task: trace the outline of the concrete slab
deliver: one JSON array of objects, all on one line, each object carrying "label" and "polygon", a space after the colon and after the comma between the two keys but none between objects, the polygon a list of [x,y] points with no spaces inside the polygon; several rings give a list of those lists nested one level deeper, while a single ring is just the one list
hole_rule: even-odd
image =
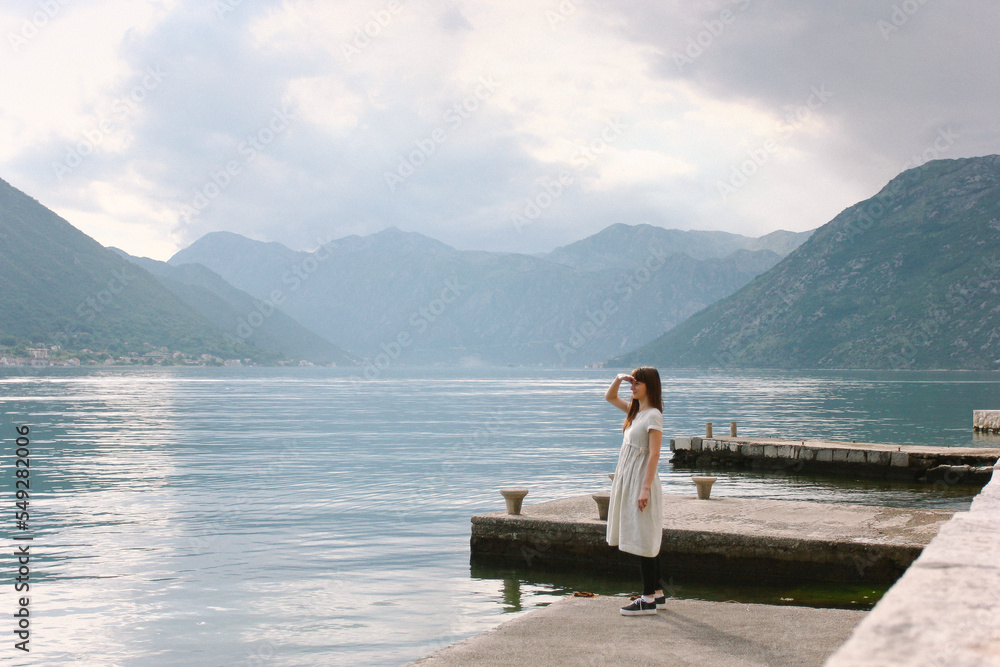
[{"label": "concrete slab", "polygon": [[890,464],[892,453],[884,451],[873,451],[867,451],[867,463],[871,465],[883,466],[887,466]]},{"label": "concrete slab", "polygon": [[617,611],[629,601],[623,597],[568,598],[514,619],[494,629],[448,647],[409,665],[425,667],[560,665],[586,666],[625,665],[710,665],[714,667],[805,667],[822,665],[867,613],[862,611],[685,600],[668,600],[668,608],[654,616],[624,617]]},{"label": "concrete slab", "polygon": [[686,449],[674,446],[671,460],[675,468],[707,469],[712,468],[784,469],[793,468],[799,472],[864,477],[933,483],[940,481],[950,484],[984,485],[989,478],[980,468],[993,465],[1000,457],[1000,448],[974,447],[941,447],[815,440],[797,440],[717,436],[703,441],[703,446]]},{"label": "concrete slab", "polygon": [[[719,581],[798,579],[804,581],[875,582],[893,583],[953,514],[941,511],[724,497],[725,489],[715,486],[711,500],[699,500],[693,495],[663,495],[663,554],[672,573]],[[606,522],[598,519],[597,506],[588,495],[523,506],[521,516],[497,512],[472,516],[472,557],[519,567],[549,567],[578,566],[607,571],[633,571],[634,562],[605,543]]]},{"label": "concrete slab", "polygon": [[921,555],[880,601],[853,633],[850,638],[827,662],[828,667],[922,667],[929,664],[956,667],[1000,667],[1000,567],[997,555],[1000,551],[1000,505],[993,502],[1000,490],[1000,478],[993,478],[973,504],[969,512],[957,514],[943,526]]},{"label": "concrete slab", "polygon": [[1000,410],[973,410],[973,423],[974,429],[981,430],[1000,431]]},{"label": "concrete slab", "polygon": [[[924,547],[954,513],[949,511],[745,498],[724,497],[726,487],[715,484],[711,500],[699,500],[696,495],[663,494],[663,529],[764,537],[813,538],[854,542],[868,541],[877,543]],[[503,511],[473,516],[473,524],[479,517],[490,517],[519,522],[565,522],[598,526],[602,531],[606,523],[598,519],[596,505],[589,494],[522,506],[522,515],[508,515]]]}]

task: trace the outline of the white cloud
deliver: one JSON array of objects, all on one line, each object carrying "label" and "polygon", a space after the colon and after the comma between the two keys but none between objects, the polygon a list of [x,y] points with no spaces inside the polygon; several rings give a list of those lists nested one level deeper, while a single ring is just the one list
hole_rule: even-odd
[{"label": "white cloud", "polygon": [[[110,114],[113,100],[129,93],[125,87],[132,68],[120,58],[120,51],[123,41],[136,37],[151,26],[159,12],[151,3],[129,3],[118,0],[91,3],[47,3],[59,11],[42,12],[39,5],[26,4],[22,14],[9,9],[0,18],[9,42],[12,34],[22,38],[26,34],[31,37],[10,45],[0,60],[0,75],[4,82],[3,115],[18,128],[0,143],[0,159],[8,159],[19,153],[31,150],[36,143],[56,137],[71,143],[83,139],[85,132],[92,131],[101,118]],[[25,21],[36,27],[37,33],[26,28]]]},{"label": "white cloud", "polygon": [[616,150],[612,148],[607,158],[603,160],[593,185],[596,189],[612,191],[618,188],[660,183],[678,176],[694,176],[697,172],[697,167],[689,162],[655,151],[642,149]]},{"label": "white cloud", "polygon": [[[304,248],[331,234],[369,233],[394,224],[463,247],[534,252],[572,241],[620,221],[757,233],[815,227],[882,185],[947,127],[958,136],[941,158],[996,153],[999,135],[993,117],[1000,95],[991,82],[1000,60],[994,45],[998,17],[986,7],[929,2],[886,37],[878,22],[892,16],[891,0],[845,6],[784,0],[705,0],[689,3],[624,0],[600,7],[577,0],[484,2],[278,0],[235,3],[223,15],[201,1],[141,2],[106,0],[81,5],[69,2],[27,43],[0,56],[5,95],[0,100],[0,176],[49,205],[102,242],[161,259],[208,231],[224,229]],[[574,178],[526,229],[511,222],[560,172]],[[194,218],[180,213],[234,159],[240,170]],[[250,160],[240,148],[284,108],[293,120]],[[52,165],[86,144],[88,134],[101,142],[60,180]],[[763,149],[768,156],[729,197],[718,189]],[[0,10],[0,30],[16,33],[33,9]],[[581,151],[600,145],[609,122],[626,128],[582,161]],[[143,84],[152,66],[167,74],[152,90]],[[386,173],[408,173],[390,188]]]}]

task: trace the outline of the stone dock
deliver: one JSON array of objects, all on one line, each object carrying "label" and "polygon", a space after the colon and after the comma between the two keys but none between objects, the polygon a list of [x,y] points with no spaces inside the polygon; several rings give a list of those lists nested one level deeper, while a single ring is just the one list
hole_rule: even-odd
[{"label": "stone dock", "polygon": [[[634,660],[649,664],[681,664],[854,667],[908,666],[1000,667],[1000,459],[1000,450],[979,449],[973,454],[989,458],[993,475],[966,513],[730,498],[697,499],[693,496],[665,495],[663,517],[665,569],[672,575],[720,581],[788,584],[789,578],[838,582],[896,582],[870,612],[672,599],[656,616],[624,617],[616,613],[625,597],[567,598],[444,649],[411,664],[430,667],[544,664],[615,665]],[[472,558],[520,568],[584,567],[592,571],[616,569],[634,577],[635,563],[604,544],[605,521],[598,519],[594,498],[582,496],[526,506],[520,515],[497,512],[472,517]],[[865,465],[930,471],[939,465],[981,467],[963,460],[927,460],[920,448],[819,441],[751,440],[732,438],[702,438],[731,445],[775,446],[773,457],[763,450],[748,450],[751,457],[777,458],[779,446],[799,447],[797,451],[782,451],[787,460],[815,460],[818,451],[830,450],[819,463],[863,463],[850,451],[863,451]],[[888,463],[876,453],[869,465],[869,452],[888,452]],[[709,444],[709,453],[722,446]]]},{"label": "stone dock", "polygon": [[973,415],[973,428],[975,432],[992,433],[1000,433],[1000,410],[974,410]]},{"label": "stone dock", "polygon": [[568,597],[508,621],[498,627],[452,645],[409,664],[414,667],[522,667],[537,665],[585,667],[617,667],[629,664],[726,667],[820,667],[866,615],[865,611],[682,600],[670,600],[667,608],[654,616],[624,617],[617,610],[629,601],[627,597],[601,597],[587,598]]},{"label": "stone dock", "polygon": [[915,446],[816,440],[795,440],[739,437],[731,436],[679,437],[670,440],[670,449],[673,453],[672,464],[679,468],[720,469],[776,469],[799,473],[814,473],[951,485],[958,484],[985,485],[991,478],[994,463],[1000,456],[1000,448]]},{"label": "stone dock", "polygon": [[938,665],[952,667],[1000,667],[1000,514],[1000,465],[995,466],[995,477],[973,501],[969,511],[956,513],[941,529],[921,555],[857,627],[848,640],[826,663],[827,667],[866,667]]},{"label": "stone dock", "polygon": [[[624,617],[616,612],[626,597],[567,598],[519,617],[411,663],[414,667],[519,666],[535,664],[609,666],[638,661],[644,664],[712,665],[716,667],[911,667],[1000,667],[1000,574],[996,554],[1000,552],[1000,478],[998,474],[974,501],[969,512],[957,512],[943,525],[917,518],[916,538],[922,541],[929,532],[937,532],[916,561],[870,612],[673,599],[656,616]],[[578,524],[601,524],[591,515],[584,498],[526,507],[524,516],[537,523],[572,520]],[[876,516],[868,530],[895,540],[911,521],[904,516]],[[557,541],[527,545],[522,555],[529,565],[557,548]],[[846,523],[835,508],[828,518],[823,512],[809,514],[812,519],[830,519],[825,530],[843,531],[860,517]],[[811,530],[807,518],[791,516],[807,534]],[[719,502],[686,500],[706,508]]]},{"label": "stone dock", "polygon": [[[665,495],[663,506],[663,542],[661,557],[665,572],[681,580],[728,583],[783,584],[795,582],[890,583],[898,579],[953,513],[948,511],[908,509],[722,497],[700,500],[693,495]],[[605,544],[606,522],[598,518],[598,508],[592,497],[587,495],[524,506],[520,515],[497,512],[472,516],[471,555],[473,563],[532,569],[574,568],[635,575],[635,558]]]}]

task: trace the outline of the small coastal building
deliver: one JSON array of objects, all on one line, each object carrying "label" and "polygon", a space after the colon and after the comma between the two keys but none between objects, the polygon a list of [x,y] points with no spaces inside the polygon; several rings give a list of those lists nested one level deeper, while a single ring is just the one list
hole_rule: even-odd
[{"label": "small coastal building", "polygon": [[171,355],[168,351],[160,350],[149,352],[143,355],[143,358],[147,360],[151,360],[157,363],[161,363]]}]

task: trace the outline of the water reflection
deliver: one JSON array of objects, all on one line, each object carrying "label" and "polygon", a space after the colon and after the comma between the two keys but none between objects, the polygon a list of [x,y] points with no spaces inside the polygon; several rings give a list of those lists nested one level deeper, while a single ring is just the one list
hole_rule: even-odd
[{"label": "water reflection", "polygon": [[521,596],[521,581],[517,578],[508,576],[503,579],[503,591],[504,611],[509,612],[518,611],[522,611]]},{"label": "water reflection", "polygon": [[[747,603],[825,607],[866,610],[871,608],[887,590],[887,586],[867,584],[848,584],[802,583],[779,586],[760,587],[749,585],[729,585],[677,580],[667,572],[666,595],[673,598],[718,601],[736,600]],[[580,592],[609,596],[637,593],[638,575],[630,577],[611,574],[596,575],[571,568],[518,570],[477,564],[471,567],[471,575],[485,584],[499,587],[503,597],[506,612],[515,611],[510,600],[517,600],[518,610],[528,610],[549,604],[559,597]]]},{"label": "water reflection", "polygon": [[[398,664],[497,623],[505,612],[519,613],[581,587],[606,594],[629,591],[635,582],[527,580],[520,573],[468,576],[469,516],[502,508],[501,486],[529,486],[529,503],[608,489],[621,439],[621,414],[601,399],[612,372],[510,369],[394,371],[373,382],[358,382],[344,369],[185,369],[43,370],[0,379],[0,408],[7,424],[29,423],[34,435],[33,466],[37,465],[37,543],[44,556],[37,580],[48,605],[37,636],[49,665],[75,661],[120,665],[238,664],[256,660],[285,664]],[[997,406],[1000,385],[991,374],[664,373],[667,436],[700,434],[706,422],[739,421],[741,434],[948,445],[994,443],[971,433],[971,409]],[[712,495],[947,508],[966,507],[973,492],[961,489],[751,472],[720,472]],[[693,472],[661,467],[666,493],[694,494]]]}]

